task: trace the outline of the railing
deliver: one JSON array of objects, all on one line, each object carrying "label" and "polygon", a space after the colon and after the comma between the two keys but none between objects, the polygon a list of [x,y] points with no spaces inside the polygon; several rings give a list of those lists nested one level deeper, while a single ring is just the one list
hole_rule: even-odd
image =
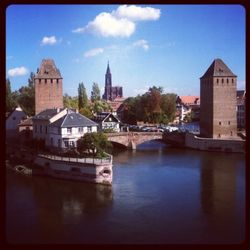
[{"label": "railing", "polygon": [[38,156],[49,159],[57,161],[72,162],[80,163],[97,164],[108,163],[112,163],[112,155],[109,155],[108,153],[108,157],[104,158],[86,158],[70,157],[60,156],[48,154],[39,154]]},{"label": "railing", "polygon": [[109,137],[124,136],[128,136],[139,135],[143,136],[143,135],[147,136],[152,135],[150,136],[161,135],[164,133],[160,132],[146,132],[134,131],[132,132],[127,132],[111,133],[107,133],[108,138]]}]

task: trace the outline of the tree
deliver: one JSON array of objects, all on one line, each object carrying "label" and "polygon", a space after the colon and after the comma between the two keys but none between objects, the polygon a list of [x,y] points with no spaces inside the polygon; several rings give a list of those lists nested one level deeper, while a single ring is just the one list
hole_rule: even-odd
[{"label": "tree", "polygon": [[63,103],[64,107],[68,108],[77,109],[78,109],[78,97],[76,96],[77,97],[72,97],[67,94],[66,93],[63,97]]},{"label": "tree", "polygon": [[165,114],[167,118],[169,121],[173,121],[175,117],[176,109],[176,101],[177,95],[172,93],[168,93],[170,94],[163,94],[161,100],[161,107],[163,114]]},{"label": "tree", "polygon": [[91,100],[92,102],[99,101],[101,99],[100,96],[100,91],[99,87],[97,83],[93,82],[91,96]]},{"label": "tree", "polygon": [[86,107],[88,103],[88,99],[86,91],[86,89],[83,83],[79,83],[78,92],[78,106],[79,110],[82,108]]},{"label": "tree", "polygon": [[13,95],[11,91],[11,84],[8,78],[6,81],[6,111],[9,112],[16,106],[16,102],[13,97]]},{"label": "tree", "polygon": [[35,113],[35,95],[34,80],[34,76],[35,76],[33,72],[30,73],[30,77],[28,80],[28,86],[23,86],[19,89],[17,97],[17,101],[18,103],[26,114],[30,116],[34,115]]},{"label": "tree", "polygon": [[91,133],[88,133],[86,134],[77,141],[77,149],[80,153],[84,153],[86,151],[94,156],[99,156],[97,157],[104,155],[105,150],[106,150],[111,147],[111,143],[109,142],[107,137],[104,133],[100,132],[95,132]]}]

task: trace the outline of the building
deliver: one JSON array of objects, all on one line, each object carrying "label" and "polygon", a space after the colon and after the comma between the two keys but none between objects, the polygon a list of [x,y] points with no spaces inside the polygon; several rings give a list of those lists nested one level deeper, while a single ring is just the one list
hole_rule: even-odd
[{"label": "building", "polygon": [[51,59],[43,59],[41,64],[34,79],[35,91],[35,114],[37,114],[43,111],[43,110],[57,108],[63,108],[63,100],[62,79],[63,79],[60,72],[56,67],[54,61]]},{"label": "building", "polygon": [[205,137],[214,138],[229,138],[237,135],[236,105],[236,91],[237,77],[227,66],[221,59],[215,59],[203,76],[200,79],[200,130],[201,136]]},{"label": "building", "polygon": [[121,123],[119,119],[114,115],[110,112],[101,112],[103,113],[99,113],[95,118],[94,121],[99,124],[99,129],[103,131],[109,129],[115,132],[120,132],[120,125]]},{"label": "building", "polygon": [[20,142],[23,143],[31,141],[33,138],[33,122],[31,117],[30,117],[26,119],[21,121],[22,122],[18,124],[18,129]]},{"label": "building", "polygon": [[242,90],[238,90],[237,93],[237,127],[240,129],[244,129],[245,127],[245,101],[246,91]]},{"label": "building", "polygon": [[105,100],[110,101],[112,101],[118,97],[123,97],[123,90],[121,86],[116,86],[112,87],[112,77],[109,66],[109,63],[108,63],[106,72],[105,77],[105,91],[102,98]]},{"label": "building", "polygon": [[198,96],[178,96],[176,102],[176,107],[178,114],[179,118],[179,122],[183,122],[189,114],[190,116],[191,114],[192,121],[196,121],[199,120],[200,114],[200,97]]},{"label": "building", "polygon": [[18,135],[18,126],[21,122],[27,118],[27,116],[23,110],[22,110],[20,106],[18,106],[11,112],[9,114],[6,120],[6,135],[7,139],[17,137]]},{"label": "building", "polygon": [[65,150],[69,148],[76,147],[76,141],[86,133],[92,132],[96,132],[98,124],[97,124],[86,117],[73,110],[65,108],[66,109],[49,109],[45,110],[33,117],[33,139],[43,140],[45,146],[51,149],[61,150]]}]

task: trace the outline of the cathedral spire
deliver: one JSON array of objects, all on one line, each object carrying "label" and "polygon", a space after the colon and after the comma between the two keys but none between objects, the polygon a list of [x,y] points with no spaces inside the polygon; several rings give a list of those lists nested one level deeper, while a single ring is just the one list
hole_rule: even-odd
[{"label": "cathedral spire", "polygon": [[108,62],[106,74],[111,74],[110,71],[109,64],[109,60]]}]

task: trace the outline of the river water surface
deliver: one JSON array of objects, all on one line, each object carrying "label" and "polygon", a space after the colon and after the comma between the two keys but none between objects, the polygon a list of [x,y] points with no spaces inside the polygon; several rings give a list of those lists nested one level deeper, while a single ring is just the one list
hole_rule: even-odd
[{"label": "river water surface", "polygon": [[193,244],[197,243],[206,244],[238,244],[245,240],[245,156],[241,154],[213,153],[171,148],[159,142],[150,142],[139,146],[136,151],[125,151],[114,154],[113,187],[34,176],[30,177],[21,175],[7,169],[6,186],[6,237],[8,243],[27,243],[112,244]]}]

